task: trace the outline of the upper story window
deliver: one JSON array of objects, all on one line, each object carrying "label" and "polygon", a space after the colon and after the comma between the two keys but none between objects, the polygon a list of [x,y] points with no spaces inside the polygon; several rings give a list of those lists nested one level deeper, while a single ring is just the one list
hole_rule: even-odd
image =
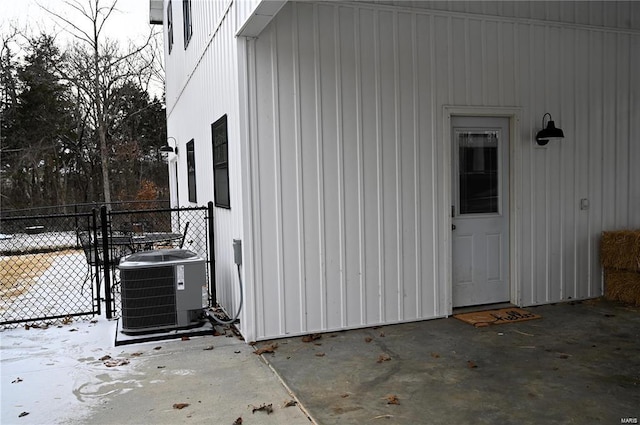
[{"label": "upper story window", "polygon": [[184,48],[186,49],[189,43],[192,36],[192,23],[191,4],[191,0],[182,0],[183,18],[184,43]]},{"label": "upper story window", "polygon": [[196,189],[196,169],[195,154],[194,139],[191,139],[186,145],[187,176],[188,188],[188,196],[189,202],[195,203],[197,202]]},{"label": "upper story window", "polygon": [[173,27],[172,6],[172,2],[173,1],[169,0],[167,7],[167,28],[168,48],[169,54],[171,53],[174,39],[173,38]]},{"label": "upper story window", "polygon": [[225,115],[211,125],[213,150],[214,186],[214,194],[215,204],[217,207],[230,208],[229,180],[228,167],[228,145],[227,122],[227,116]]}]

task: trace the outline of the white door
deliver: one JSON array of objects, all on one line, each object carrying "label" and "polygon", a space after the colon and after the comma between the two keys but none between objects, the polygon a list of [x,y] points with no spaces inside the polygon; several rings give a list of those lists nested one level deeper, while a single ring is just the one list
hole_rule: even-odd
[{"label": "white door", "polygon": [[509,283],[509,151],[509,118],[495,117],[452,117],[453,168],[452,187],[452,285],[453,307],[505,302],[510,300]]}]

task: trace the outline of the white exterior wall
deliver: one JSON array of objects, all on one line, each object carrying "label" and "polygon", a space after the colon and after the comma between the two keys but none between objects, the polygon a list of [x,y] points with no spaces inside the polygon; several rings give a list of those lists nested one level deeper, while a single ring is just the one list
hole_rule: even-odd
[{"label": "white exterior wall", "polygon": [[[302,3],[288,3],[258,38],[247,40],[247,99],[247,136],[244,162],[245,232],[250,242],[251,261],[246,272],[248,299],[246,317],[254,324],[245,336],[250,340],[437,317],[450,314],[450,154],[445,107],[493,107],[495,111],[517,111],[517,139],[512,141],[512,238],[511,279],[516,282],[511,301],[528,305],[599,296],[603,289],[598,257],[600,231],[640,226],[640,114],[640,8],[630,3],[599,3],[582,8],[562,2],[514,4],[434,3],[441,8],[462,8],[455,12],[401,7],[355,3]],[[545,112],[550,112],[566,139],[539,148],[533,140]],[[591,202],[588,211],[578,208],[582,197]],[[490,16],[493,6],[499,12],[516,18]],[[479,6],[486,15],[470,14]]]},{"label": "white exterior wall", "polygon": [[[243,238],[240,151],[240,115],[238,69],[238,43],[235,34],[259,2],[251,0],[235,1],[192,1],[192,37],[188,46],[184,49],[182,0],[172,0],[174,44],[170,54],[167,43],[167,13],[168,1],[164,0],[164,37],[165,43],[166,89],[168,136],[177,139],[178,157],[170,165],[170,183],[173,205],[205,205],[214,198],[211,125],[226,113],[228,121],[229,174],[231,210],[214,207],[214,221],[217,299],[230,315],[234,315],[238,307],[240,296],[231,240]],[[186,163],[186,144],[194,138],[197,179],[197,204],[189,204]],[[174,168],[177,164],[177,182]]]}]

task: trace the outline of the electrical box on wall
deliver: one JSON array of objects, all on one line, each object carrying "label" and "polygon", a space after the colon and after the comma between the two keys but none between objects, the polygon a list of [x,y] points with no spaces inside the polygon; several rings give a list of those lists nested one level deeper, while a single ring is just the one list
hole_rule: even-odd
[{"label": "electrical box on wall", "polygon": [[241,240],[237,239],[234,239],[233,242],[234,258],[235,264],[240,265],[242,265],[242,247]]}]

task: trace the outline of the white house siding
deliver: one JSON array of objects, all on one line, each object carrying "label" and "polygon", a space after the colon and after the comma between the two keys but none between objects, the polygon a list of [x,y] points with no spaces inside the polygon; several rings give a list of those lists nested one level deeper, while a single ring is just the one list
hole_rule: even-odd
[{"label": "white house siding", "polygon": [[[248,115],[247,186],[251,215],[252,247],[255,256],[249,292],[256,291],[246,314],[256,318],[249,340],[444,316],[450,313],[448,218],[449,203],[448,140],[444,140],[444,105],[508,107],[519,110],[519,140],[512,140],[515,203],[513,207],[517,243],[511,279],[518,283],[512,299],[521,306],[598,296],[603,292],[598,256],[599,235],[602,230],[640,227],[640,82],[640,23],[638,4],[603,2],[582,8],[561,2],[540,4],[440,4],[440,8],[462,8],[454,12],[392,6],[382,4],[288,3],[257,39],[247,40]],[[542,148],[532,141],[546,111],[551,113],[557,125],[565,130],[565,139]],[[589,200],[589,210],[578,208],[582,197]],[[491,16],[492,8],[514,18]]]},{"label": "white house siding", "polygon": [[[197,176],[197,205],[205,205],[214,199],[211,124],[227,113],[228,119],[229,174],[231,210],[214,207],[214,219],[217,301],[232,315],[238,309],[240,295],[232,248],[232,239],[242,237],[242,197],[241,186],[238,73],[238,43],[235,35],[239,26],[245,21],[259,1],[192,1],[192,39],[185,50],[183,40],[182,0],[173,0],[174,42],[172,52],[168,53],[167,38],[167,13],[168,1],[164,1],[164,12],[166,87],[168,135],[178,141],[177,178],[179,198],[173,201],[180,206],[192,205],[188,200],[186,161],[186,143],[194,138]],[[170,167],[170,184],[173,189],[175,182],[174,169]]]}]

